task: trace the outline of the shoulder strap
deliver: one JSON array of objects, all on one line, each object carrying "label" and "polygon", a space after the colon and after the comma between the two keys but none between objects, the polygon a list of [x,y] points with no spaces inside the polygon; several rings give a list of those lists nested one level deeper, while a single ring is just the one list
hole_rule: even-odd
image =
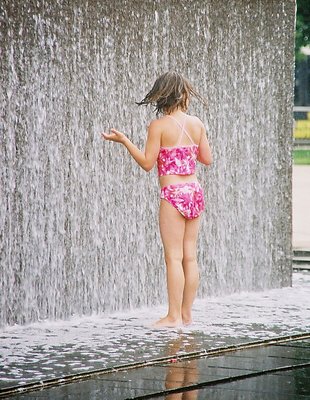
[{"label": "shoulder strap", "polygon": [[186,135],[192,143],[193,144],[195,144],[191,137],[187,131],[184,127],[187,116],[184,117],[183,124],[181,125],[177,119],[170,115],[167,116],[171,118],[177,123],[177,124],[181,129],[181,134],[180,132],[179,139],[177,145],[177,147],[180,143],[182,139],[184,132]]}]

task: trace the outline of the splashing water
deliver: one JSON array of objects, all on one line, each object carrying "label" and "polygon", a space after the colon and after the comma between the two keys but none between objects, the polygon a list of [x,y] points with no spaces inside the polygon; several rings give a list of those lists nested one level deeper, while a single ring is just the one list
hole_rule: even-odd
[{"label": "splashing water", "polygon": [[200,165],[198,173],[207,195],[207,210],[203,218],[199,243],[199,261],[201,269],[200,296],[291,285],[291,157],[293,53],[295,4],[293,0],[275,2],[234,0],[226,4],[219,2],[144,0],[86,1],[64,5],[60,0],[25,3],[3,0],[0,6],[1,39],[0,78],[1,85],[0,192],[0,325],[21,324],[46,318],[63,319],[73,314],[79,315],[161,303],[165,288],[165,271],[157,223],[159,196],[155,170],[147,175],[133,162],[121,146],[102,142],[99,133],[112,127],[122,130],[139,146],[143,146],[147,123],[153,116],[150,110],[136,106],[134,102],[142,99],[158,74],[170,68],[180,70],[209,101],[208,111],[194,101],[189,112],[198,115],[206,124],[214,155],[214,163],[208,170]]}]

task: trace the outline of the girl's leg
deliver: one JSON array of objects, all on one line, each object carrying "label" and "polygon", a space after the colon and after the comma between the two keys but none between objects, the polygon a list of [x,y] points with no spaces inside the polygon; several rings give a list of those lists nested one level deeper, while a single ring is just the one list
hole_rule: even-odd
[{"label": "girl's leg", "polygon": [[183,267],[185,279],[185,283],[183,295],[182,310],[182,316],[183,322],[186,326],[192,322],[192,318],[191,314],[192,308],[199,282],[199,274],[197,262],[197,243],[198,233],[200,221],[200,217],[190,220],[186,220],[184,237],[183,246]]},{"label": "girl's leg", "polygon": [[158,321],[155,325],[158,326],[163,326],[174,327],[182,324],[182,303],[184,287],[184,275],[182,263],[183,255],[183,241],[185,229],[185,218],[167,201],[162,198],[160,205],[159,220],[161,236],[164,248],[164,252],[167,270],[168,307],[168,312],[167,316]]}]

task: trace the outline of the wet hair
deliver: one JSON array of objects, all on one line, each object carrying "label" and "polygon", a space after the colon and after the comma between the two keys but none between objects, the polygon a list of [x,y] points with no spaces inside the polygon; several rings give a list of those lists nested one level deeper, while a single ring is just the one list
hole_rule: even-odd
[{"label": "wet hair", "polygon": [[180,107],[184,112],[187,108],[187,106],[190,96],[194,96],[206,106],[207,106],[206,100],[196,92],[190,82],[180,74],[174,71],[169,71],[158,77],[152,88],[142,101],[135,103],[139,105],[154,105],[157,116],[162,113],[171,113],[174,109]]}]

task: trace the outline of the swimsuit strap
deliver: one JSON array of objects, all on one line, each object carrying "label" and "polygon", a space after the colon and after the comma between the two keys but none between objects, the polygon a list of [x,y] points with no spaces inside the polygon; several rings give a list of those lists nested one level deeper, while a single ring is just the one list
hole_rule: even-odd
[{"label": "swimsuit strap", "polygon": [[187,131],[184,127],[185,123],[185,121],[187,118],[186,114],[183,122],[182,126],[177,119],[172,116],[168,115],[168,117],[172,118],[177,124],[181,129],[181,133],[179,137],[179,139],[177,143],[177,146],[181,144],[180,143],[182,139],[184,132],[186,135],[192,143],[192,144],[196,144],[195,143]]}]

